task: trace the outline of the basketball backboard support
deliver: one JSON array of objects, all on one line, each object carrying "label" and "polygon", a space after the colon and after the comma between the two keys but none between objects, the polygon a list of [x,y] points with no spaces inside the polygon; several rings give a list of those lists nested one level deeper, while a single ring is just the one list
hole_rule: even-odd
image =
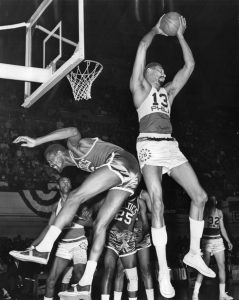
[{"label": "basketball backboard support", "polygon": [[[24,101],[22,106],[26,108],[30,107],[79,64],[85,58],[84,47],[84,5],[83,0],[43,0],[40,5],[33,14],[27,23],[24,23],[26,28],[25,53],[25,66],[21,66],[8,64],[0,64],[0,78],[25,81],[24,90]],[[33,44],[36,35],[41,37],[41,45],[39,48],[39,40],[37,46]],[[39,67],[32,66],[34,61],[40,61],[39,57],[42,59]],[[38,82],[38,87],[33,90],[32,82]],[[78,42],[72,41],[72,35],[76,41]],[[56,63],[61,59],[61,64]],[[65,13],[66,17],[61,20]],[[62,51],[67,47],[67,51]],[[63,7],[59,8],[60,3]],[[75,24],[71,23],[75,20]]]}]

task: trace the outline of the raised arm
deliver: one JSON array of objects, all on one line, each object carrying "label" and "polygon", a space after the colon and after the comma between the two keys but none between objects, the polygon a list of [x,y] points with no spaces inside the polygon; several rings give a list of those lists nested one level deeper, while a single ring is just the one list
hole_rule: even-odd
[{"label": "raised arm", "polygon": [[220,230],[223,237],[226,241],[228,245],[228,249],[231,250],[232,250],[233,246],[229,238],[226,230],[224,224],[223,218],[223,214],[221,210],[217,210],[219,211],[220,221],[219,220]]},{"label": "raised arm", "polygon": [[178,71],[171,82],[166,85],[165,87],[168,93],[169,97],[170,104],[172,105],[173,101],[175,97],[186,83],[191,75],[194,69],[195,63],[193,55],[191,50],[183,35],[186,28],[186,20],[181,15],[180,20],[180,26],[177,33],[177,37],[180,45],[182,49],[184,61],[184,65],[183,68]]},{"label": "raised arm", "polygon": [[24,147],[28,147],[32,148],[45,143],[58,140],[62,140],[67,139],[73,144],[77,144],[81,138],[81,135],[77,128],[73,127],[67,127],[69,128],[64,128],[56,130],[44,136],[37,138],[34,139],[27,136],[20,136],[13,141],[13,143],[23,143],[20,145]]},{"label": "raised arm", "polygon": [[165,35],[161,29],[160,30],[160,25],[161,17],[159,21],[140,41],[137,51],[136,56],[134,63],[133,69],[130,80],[130,90],[131,90],[136,108],[140,105],[142,98],[144,98],[145,97],[144,92],[147,93],[147,91],[151,88],[149,83],[145,80],[144,76],[144,72],[146,57],[147,50],[151,44],[153,39],[155,35],[160,34]]}]

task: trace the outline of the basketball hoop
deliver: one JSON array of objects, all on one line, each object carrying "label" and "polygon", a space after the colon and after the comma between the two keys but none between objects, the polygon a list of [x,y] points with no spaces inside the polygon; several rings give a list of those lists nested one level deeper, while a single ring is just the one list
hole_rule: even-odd
[{"label": "basketball hoop", "polygon": [[[74,98],[77,101],[82,100],[86,100],[91,99],[91,88],[94,81],[98,76],[103,69],[103,65],[98,62],[91,60],[86,60],[80,64],[77,68],[75,72],[74,71],[70,72],[67,76],[68,81],[69,80],[72,90]],[[86,65],[86,67],[83,66],[84,62]]]}]

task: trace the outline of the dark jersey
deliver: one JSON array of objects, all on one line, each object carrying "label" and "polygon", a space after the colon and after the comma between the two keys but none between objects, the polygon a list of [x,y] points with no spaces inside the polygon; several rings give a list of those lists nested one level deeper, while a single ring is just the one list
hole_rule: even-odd
[{"label": "dark jersey", "polygon": [[220,220],[221,216],[219,214],[218,209],[215,209],[215,210],[212,215],[206,216],[205,221],[204,229],[203,233],[203,237],[211,237],[216,238],[214,237],[219,237],[221,236],[220,231]]},{"label": "dark jersey", "polygon": [[118,230],[123,231],[124,230],[133,231],[133,230],[137,216],[138,216],[139,206],[138,202],[137,197],[133,196],[126,200],[124,204],[119,211],[112,222],[112,225],[115,229],[115,226]]},{"label": "dark jersey", "polygon": [[88,152],[84,155],[80,157],[76,157],[74,153],[70,150],[69,153],[76,166],[84,171],[90,172],[94,172],[97,168],[107,163],[107,161],[112,153],[116,152],[117,153],[121,153],[125,152],[125,150],[118,146],[101,140],[98,138],[92,138],[93,142],[94,141],[91,147]]}]

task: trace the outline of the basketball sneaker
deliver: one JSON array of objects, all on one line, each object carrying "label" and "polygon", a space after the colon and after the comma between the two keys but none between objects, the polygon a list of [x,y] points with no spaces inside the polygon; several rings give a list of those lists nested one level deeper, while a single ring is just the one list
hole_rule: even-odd
[{"label": "basketball sneaker", "polygon": [[225,294],[221,296],[220,294],[219,299],[220,300],[230,300],[235,299],[231,296],[229,296],[226,292]]},{"label": "basketball sneaker", "polygon": [[159,275],[158,279],[160,292],[163,297],[168,298],[173,298],[175,295],[175,290],[171,283],[170,278],[170,270],[166,271],[168,272],[160,273],[159,271]]},{"label": "basketball sneaker", "polygon": [[215,278],[216,276],[215,272],[208,267],[202,258],[200,253],[195,254],[189,251],[184,257],[183,260],[184,263],[189,266],[196,269],[199,272],[203,275],[211,278]]},{"label": "basketball sneaker", "polygon": [[69,300],[69,298],[73,299],[75,296],[78,300],[80,295],[80,299],[91,300],[91,285],[82,286],[78,284],[73,284],[67,291],[63,291],[58,293],[59,298],[65,300]]},{"label": "basketball sneaker", "polygon": [[46,265],[48,262],[50,254],[50,252],[40,252],[35,249],[30,248],[23,251],[17,251],[13,250],[9,252],[9,254],[18,260],[23,261],[33,262]]}]

